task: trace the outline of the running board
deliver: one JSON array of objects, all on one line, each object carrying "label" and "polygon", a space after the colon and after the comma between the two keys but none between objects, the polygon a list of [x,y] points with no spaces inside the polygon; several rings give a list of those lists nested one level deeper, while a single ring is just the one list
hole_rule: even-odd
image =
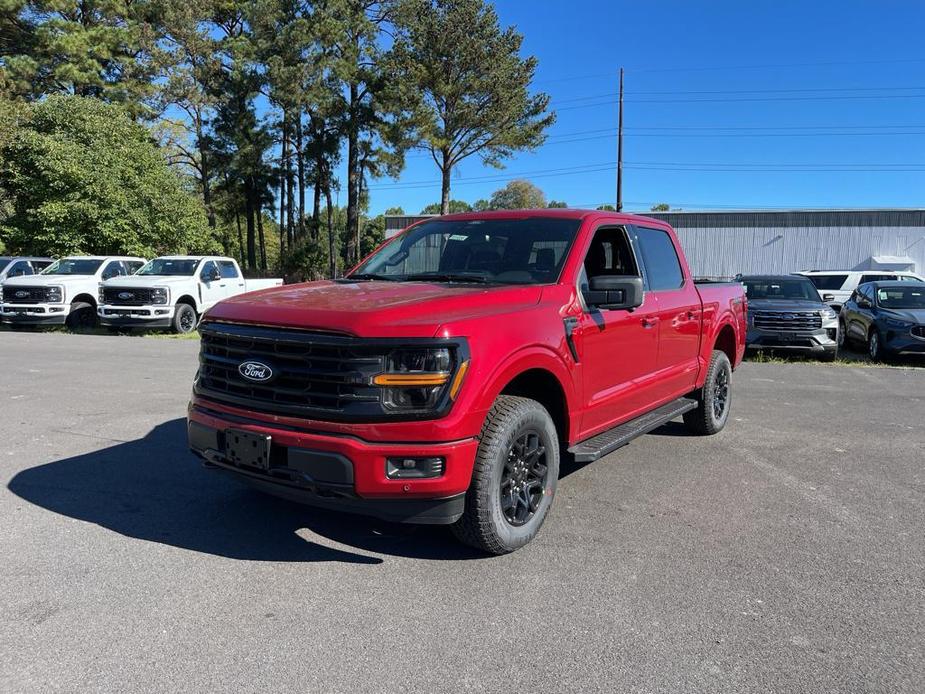
[{"label": "running board", "polygon": [[610,453],[628,443],[635,438],[651,431],[685,413],[698,407],[699,403],[695,400],[688,398],[679,398],[639,417],[605,431],[581,442],[568,449],[573,456],[576,462],[590,462]]}]

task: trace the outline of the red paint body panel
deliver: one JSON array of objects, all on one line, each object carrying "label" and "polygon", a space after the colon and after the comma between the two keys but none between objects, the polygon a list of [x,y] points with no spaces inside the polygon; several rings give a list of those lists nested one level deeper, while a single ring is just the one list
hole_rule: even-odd
[{"label": "red paint body panel", "polygon": [[[469,484],[479,433],[492,402],[515,377],[534,368],[550,373],[561,386],[567,430],[561,433],[570,445],[688,393],[703,384],[706,365],[718,342],[728,351],[735,368],[745,354],[746,308],[743,288],[736,284],[695,284],[673,230],[661,221],[632,215],[574,210],[540,210],[453,215],[452,219],[523,218],[533,216],[557,216],[583,220],[556,284],[519,286],[492,286],[386,282],[316,282],[270,289],[225,300],[209,311],[207,320],[297,328],[363,337],[465,337],[469,345],[470,365],[455,403],[444,417],[429,420],[352,423],[309,420],[253,412],[194,397],[189,418],[218,430],[232,426],[270,434],[277,443],[340,453],[354,462],[357,495],[365,497],[448,496],[465,490]],[[584,256],[599,225],[642,225],[667,231],[680,256],[685,285],[671,292],[647,292],[644,304],[633,311],[584,311],[577,286]],[[387,480],[384,473],[385,455],[445,455],[448,469],[443,477],[426,480]],[[565,337],[564,318],[578,320],[572,336],[579,360],[574,361]]]}]

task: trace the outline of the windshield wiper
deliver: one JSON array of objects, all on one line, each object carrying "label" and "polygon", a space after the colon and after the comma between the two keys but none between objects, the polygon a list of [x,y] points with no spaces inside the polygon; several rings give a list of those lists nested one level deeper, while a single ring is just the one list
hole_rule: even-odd
[{"label": "windshield wiper", "polygon": [[336,281],[344,282],[377,280],[390,281],[394,282],[403,280],[402,276],[388,275],[373,273],[353,273],[355,274],[340,278]]},{"label": "windshield wiper", "polygon": [[447,282],[491,283],[490,279],[481,275],[473,275],[462,273],[417,273],[404,276],[405,281],[424,281]]}]

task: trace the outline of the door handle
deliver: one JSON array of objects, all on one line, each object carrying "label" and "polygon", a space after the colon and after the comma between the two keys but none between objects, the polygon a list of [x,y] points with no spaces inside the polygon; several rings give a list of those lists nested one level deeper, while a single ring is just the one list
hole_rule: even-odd
[{"label": "door handle", "polygon": [[659,320],[658,317],[643,317],[641,320],[642,326],[645,328],[651,328],[655,326]]}]

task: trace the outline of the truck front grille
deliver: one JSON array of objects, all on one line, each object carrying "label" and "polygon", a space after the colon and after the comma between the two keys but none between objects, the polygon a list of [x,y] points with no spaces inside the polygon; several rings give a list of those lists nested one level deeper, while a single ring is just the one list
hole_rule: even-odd
[{"label": "truck front grille", "polygon": [[152,303],[152,289],[141,287],[107,287],[103,286],[103,295],[104,303],[108,305],[140,306],[144,305],[148,305]]},{"label": "truck front grille", "polygon": [[6,303],[21,304],[32,304],[45,302],[46,298],[46,287],[8,286],[4,288],[3,296]]},{"label": "truck front grille", "polygon": [[[379,388],[371,384],[372,377],[382,371],[385,359],[390,349],[373,341],[344,336],[290,329],[279,329],[224,323],[205,323],[200,326],[201,342],[199,376],[195,387],[196,392],[212,400],[242,405],[251,410],[321,419],[349,419],[355,417],[382,416]],[[258,380],[245,378],[245,372],[255,375]]]},{"label": "truck front grille", "polygon": [[764,311],[755,311],[753,315],[753,324],[757,329],[780,332],[809,332],[821,329],[822,325],[822,319],[818,312],[808,311],[784,311],[780,312]]}]

